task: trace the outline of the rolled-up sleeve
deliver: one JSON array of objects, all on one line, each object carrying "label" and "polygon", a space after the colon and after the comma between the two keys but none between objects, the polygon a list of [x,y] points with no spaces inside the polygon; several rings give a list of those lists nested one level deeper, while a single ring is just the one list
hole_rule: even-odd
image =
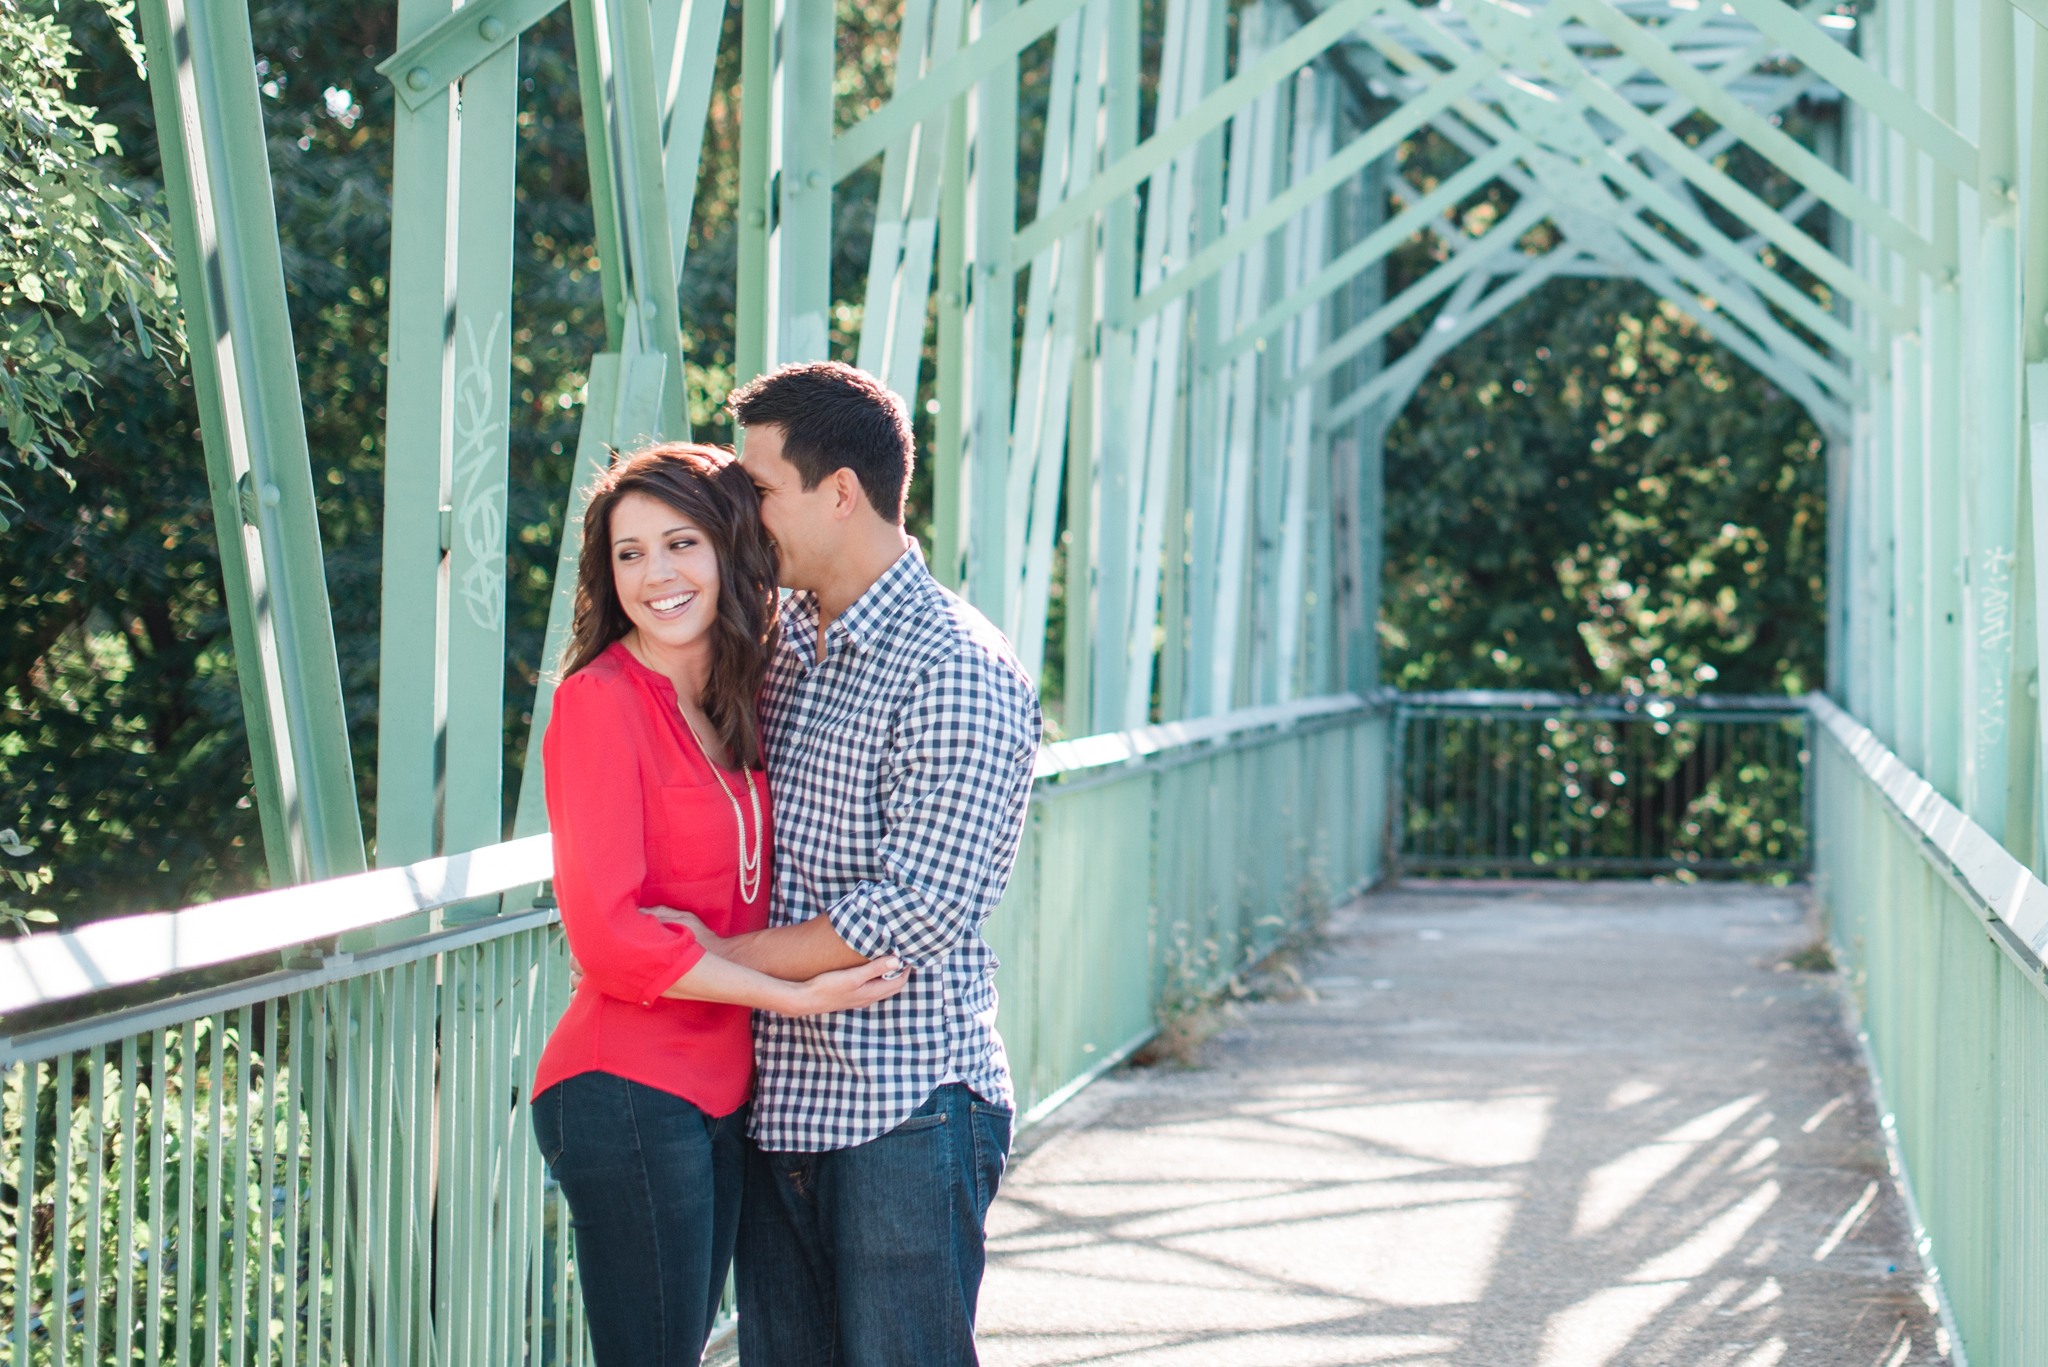
[{"label": "rolled-up sleeve", "polygon": [[940,960],[987,918],[1003,895],[1022,829],[1039,735],[1039,711],[1026,681],[977,649],[968,647],[938,662],[923,675],[898,721],[883,773],[885,831],[875,849],[881,877],[862,882],[826,910],[833,927],[851,948],[871,959],[893,953],[915,969]]},{"label": "rolled-up sleeve", "polygon": [[556,893],[571,950],[584,971],[585,985],[613,998],[650,1005],[698,962],[705,952],[689,933],[641,913],[640,894],[647,875],[643,787],[634,735],[616,697],[598,680],[573,675],[558,688],[543,745],[546,796],[554,850]]}]

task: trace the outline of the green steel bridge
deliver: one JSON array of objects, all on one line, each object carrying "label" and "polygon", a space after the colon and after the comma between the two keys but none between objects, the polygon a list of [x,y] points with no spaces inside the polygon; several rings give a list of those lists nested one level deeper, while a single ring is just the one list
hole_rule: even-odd
[{"label": "green steel bridge", "polygon": [[[1962,1356],[2002,1367],[2048,1362],[2048,888],[2038,609],[2048,589],[2048,63],[2044,0],[1550,0],[1165,0],[903,0],[892,97],[849,127],[834,126],[835,18],[830,0],[735,0],[744,10],[737,377],[828,353],[834,187],[881,164],[857,362],[908,395],[936,329],[935,568],[1009,633],[1034,676],[1063,651],[1065,735],[1042,753],[1022,861],[989,933],[1004,959],[1002,1021],[1029,1121],[1126,1056],[1176,1003],[1201,997],[1356,889],[1409,869],[1811,872]],[[568,1363],[586,1359],[564,1214],[527,1136],[525,1082],[565,987],[539,779],[544,683],[514,810],[501,802],[514,180],[521,35],[565,0],[398,0],[399,47],[379,67],[396,89],[377,830],[358,816],[245,0],[138,0],[272,892],[0,942],[0,1339],[11,1362]],[[1435,361],[1547,279],[1577,274],[1638,280],[1802,403],[1830,445],[1828,689],[1803,700],[1393,694],[1376,673],[1383,435]],[[709,0],[570,0],[609,338],[590,372],[547,650],[564,637],[580,524],[574,494],[618,447],[689,434],[678,292],[724,7]],[[1054,34],[1033,219],[1018,221],[1019,55]],[[1470,158],[1439,185],[1410,184],[1392,154],[1427,129]],[[1387,298],[1385,257],[1423,233],[1442,262]],[[1497,182],[1514,209],[1476,234],[1446,212]],[[1794,187],[1772,204],[1726,169],[1739,145]],[[1661,776],[1664,808],[1619,793],[1624,770]],[[1141,139],[1140,65],[1156,59],[1156,117]],[[1390,357],[1389,331],[1421,316],[1423,341]],[[1794,104],[1814,113],[1812,146],[1780,126]],[[1057,569],[1065,628],[1047,645]]]}]

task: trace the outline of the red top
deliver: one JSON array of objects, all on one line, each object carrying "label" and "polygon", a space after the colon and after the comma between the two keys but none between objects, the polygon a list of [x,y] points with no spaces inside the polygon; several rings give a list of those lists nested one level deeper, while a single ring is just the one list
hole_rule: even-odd
[{"label": "red top", "polygon": [[618,644],[558,685],[543,745],[546,798],[554,845],[555,888],[569,943],[585,975],[541,1055],[533,1093],[583,1072],[604,1071],[682,1097],[714,1117],[731,1113],[750,1097],[754,1075],[749,1009],[743,1006],[662,998],[661,993],[698,962],[704,952],[690,934],[641,913],[642,906],[664,905],[693,912],[720,936],[765,928],[771,879],[770,819],[765,775],[753,775],[762,806],[759,836],[743,773],[725,771],[725,782],[745,815],[749,853],[759,838],[761,881],[751,906],[740,899],[737,826],[732,805],[680,712],[673,685]]}]

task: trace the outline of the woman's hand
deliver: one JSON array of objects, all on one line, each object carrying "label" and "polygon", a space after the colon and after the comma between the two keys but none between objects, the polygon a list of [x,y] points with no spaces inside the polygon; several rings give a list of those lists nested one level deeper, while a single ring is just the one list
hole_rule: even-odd
[{"label": "woman's hand", "polygon": [[725,937],[720,936],[710,930],[697,914],[664,906],[642,908],[642,912],[666,924],[679,926],[688,931],[707,952],[718,953]]},{"label": "woman's hand", "polygon": [[806,1016],[861,1009],[892,997],[907,987],[909,977],[900,960],[891,955],[852,967],[823,973],[789,987],[790,1003],[772,1008],[785,1015]]}]

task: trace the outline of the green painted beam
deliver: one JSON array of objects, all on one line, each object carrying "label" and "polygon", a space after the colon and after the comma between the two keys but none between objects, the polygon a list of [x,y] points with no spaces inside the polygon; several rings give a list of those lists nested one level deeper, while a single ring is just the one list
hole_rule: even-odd
[{"label": "green painted beam", "polygon": [[[644,435],[686,441],[690,435],[678,292],[680,265],[674,245],[679,233],[669,214],[671,190],[667,184],[663,110],[668,72],[655,70],[656,46],[650,0],[605,0],[613,46],[613,100],[605,113],[616,126],[621,218],[626,227],[631,296],[640,335],[627,349],[661,355],[667,369],[657,429]],[[641,434],[619,433],[620,440],[631,441]],[[679,232],[687,240],[686,223]]]},{"label": "green painted beam", "polygon": [[[1654,35],[1605,0],[1569,0],[1576,12],[1624,52],[1738,136],[1750,147],[1929,275],[1940,269],[1933,246],[1805,147],[1729,94],[1656,39]],[[1622,98],[1608,91],[1612,101]]]},{"label": "green painted beam", "polygon": [[[676,48],[662,72],[666,79],[660,119],[672,260],[680,286],[692,219],[709,102],[715,82],[716,61],[725,8],[722,0],[682,0],[674,37]],[[676,13],[673,0],[661,17]]]},{"label": "green painted beam", "polygon": [[1950,124],[1937,117],[1823,32],[1793,7],[1780,0],[1725,0],[1728,6],[1861,107],[1877,115],[1961,179],[1976,180],[1977,148]]},{"label": "green painted beam", "polygon": [[[1573,89],[1593,108],[1621,126],[1731,212],[1840,293],[1871,310],[1893,333],[1911,332],[1912,320],[1894,301],[1859,276],[1828,249],[1797,226],[1786,222],[1771,206],[1705,160],[1683,142],[1653,122],[1622,97],[1584,76],[1575,79]],[[1613,157],[1609,165],[1623,164],[1624,158]]]},{"label": "green painted beam", "polygon": [[[1636,144],[1625,139],[1610,146],[1583,122],[1583,104],[1540,100],[1525,87],[1510,87],[1499,92],[1522,120],[1534,118],[1569,155],[1598,162],[1603,175],[1694,241],[1699,247],[1835,349],[1878,371],[1884,368],[1882,359],[1863,345],[1840,319],[1822,309],[1812,297],[1769,269],[1703,217],[1696,208],[1677,199],[1638,168],[1629,155]],[[1456,114],[1496,144],[1527,145],[1527,137],[1487,107],[1469,99],[1453,107]],[[1406,72],[1433,71],[1425,61],[1381,31],[1368,27],[1366,37],[1391,63]],[[1759,41],[1715,70],[1715,79],[1731,79],[1769,53],[1769,42]],[[1420,11],[1412,9],[1400,12],[1403,21],[1434,43],[1457,46]],[[1651,117],[1653,126],[1668,129],[1693,108],[1676,98]],[[1717,133],[1698,149],[1698,156],[1709,157],[1729,134]],[[1445,134],[1465,146],[1453,127]],[[1912,321],[1900,310],[1900,319],[1908,329]],[[1809,0],[1811,10],[1827,0]]]},{"label": "green painted beam", "polygon": [[1185,266],[1141,296],[1133,306],[1132,321],[1142,321],[1172,300],[1188,293],[1238,255],[1254,247],[1281,226],[1359,172],[1365,165],[1395,149],[1400,142],[1440,113],[1493,68],[1493,62],[1481,57],[1446,74],[1422,96],[1403,102],[1402,108],[1359,135],[1306,177],[1290,185],[1247,220],[1198,252]]},{"label": "green painted beam", "polygon": [[770,246],[770,365],[829,359],[833,192],[830,167],[836,44],[833,0],[780,0],[776,37],[771,176],[777,197]]},{"label": "green painted beam", "polygon": [[[742,107],[737,261],[735,291],[735,386],[745,383],[768,369],[769,174],[771,151],[770,119],[762,115],[773,99],[773,0],[739,0],[742,6]],[[747,110],[757,111],[754,117],[745,116]]]},{"label": "green painted beam", "polygon": [[604,20],[597,0],[570,0],[588,172],[607,335],[606,350],[619,351],[625,344],[624,324],[629,277],[625,267],[627,250],[617,193],[617,175],[609,122],[604,115],[612,80],[609,46],[601,30]]},{"label": "green painted beam", "polygon": [[184,310],[229,618],[272,880],[280,885],[361,871],[365,859],[281,255],[248,10],[235,0],[142,0],[140,13]]},{"label": "green painted beam", "polygon": [[[444,398],[453,425],[448,477],[445,760],[441,788],[442,854],[497,844],[505,836],[502,815],[511,381],[513,252],[519,89],[518,47],[508,43],[465,77],[459,109],[455,179],[457,212],[454,236],[455,307],[451,319],[455,386]],[[494,901],[455,913],[453,919],[497,909]]]},{"label": "green painted beam", "polygon": [[1444,212],[1485,185],[1516,160],[1517,151],[1512,146],[1501,146],[1478,156],[1428,193],[1415,198],[1407,207],[1334,259],[1299,288],[1261,313],[1259,317],[1212,350],[1207,369],[1218,369],[1257,346],[1292,318],[1341,289],[1420,230],[1446,227],[1437,221]]},{"label": "green painted beam", "polygon": [[[1903,309],[1803,231],[1783,221],[1774,209],[1710,164],[1701,154],[1670,134],[1661,118],[1653,118],[1585,72],[1578,60],[1554,35],[1548,35],[1548,60],[1553,73],[1560,73],[1581,104],[1590,105],[1642,145],[1665,159],[1743,220],[1837,291],[1869,307],[1895,333],[1911,332],[1914,320]],[[1608,148],[1597,137],[1587,145],[1600,160],[1604,172],[1621,184],[1638,186],[1650,183],[1618,148]],[[1432,23],[1423,10],[1402,6],[1391,12],[1431,41],[1454,51],[1463,49]],[[1711,229],[1696,239],[1755,283],[1755,272],[1738,265],[1723,252],[1724,235]],[[1516,87],[1526,98],[1563,106],[1552,93],[1525,85]],[[1490,113],[1459,107],[1482,129],[1499,123]],[[1368,40],[1380,46],[1387,41],[1368,28]],[[1701,223],[1697,212],[1681,210],[1687,222]],[[1658,198],[1668,205],[1677,203],[1659,190]],[[1407,53],[1404,66],[1422,60]]]},{"label": "green painted beam", "polygon": [[[1508,216],[1492,226],[1485,235],[1427,273],[1366,318],[1329,343],[1312,362],[1285,379],[1279,386],[1279,395],[1290,395],[1324,378],[1409,317],[1429,301],[1501,253],[1512,249],[1521,236],[1549,216],[1549,204],[1538,200],[1518,205]],[[1336,413],[1345,407],[1340,403],[1327,420],[1331,429],[1342,424]]]},{"label": "green painted beam", "polygon": [[[454,269],[450,244],[456,211],[453,171],[454,91],[444,84],[417,107],[400,102],[394,110],[384,481],[377,761],[376,861],[380,867],[402,866],[434,856],[445,707],[445,594],[440,510],[447,501],[447,459],[452,437],[444,398],[454,389],[454,353],[447,321],[454,312]],[[433,27],[449,10],[449,0],[399,0],[399,43]]]},{"label": "green painted beam", "polygon": [[[1021,266],[1089,217],[1132,192],[1157,169],[1227,121],[1238,110],[1324,52],[1380,10],[1400,0],[1340,0],[1324,14],[1269,51],[1179,119],[1106,167],[1081,194],[1070,198],[1017,234],[1011,260]],[[1483,66],[1459,69],[1474,81],[1484,74]]]},{"label": "green painted beam", "polygon": [[[963,596],[993,619],[1003,621],[1006,573],[1006,479],[1011,458],[1014,338],[1018,309],[1010,244],[1015,229],[1017,194],[1018,70],[1014,56],[987,69],[972,96],[975,139],[969,194],[973,223],[969,252],[965,336],[969,346],[963,459],[966,490]],[[980,0],[975,9],[987,33],[999,30],[1015,0]]]},{"label": "green painted beam", "polygon": [[397,51],[374,68],[392,82],[399,99],[408,110],[417,111],[498,52],[517,41],[518,36],[559,8],[565,0],[471,0],[423,33],[401,42]]},{"label": "green painted beam", "polygon": [[[1779,362],[1788,360],[1834,392],[1837,403],[1854,403],[1859,388],[1857,380],[1790,332],[1763,307],[1726,288],[1726,283],[1702,268],[1711,263],[1687,255],[1673,241],[1637,216],[1637,207],[1616,198],[1596,173],[1559,155],[1525,142],[1518,133],[1525,159],[1534,170],[1543,195],[1563,215],[1589,215],[1610,226],[1701,298],[1713,298],[1716,311],[1726,314],[1757,337],[1761,353],[1774,355]],[[1758,368],[1771,374],[1773,367],[1767,364]],[[1832,425],[1845,425],[1831,417]],[[1629,273],[1641,273],[1630,265]]]},{"label": "green painted beam", "polygon": [[966,284],[968,276],[968,120],[966,99],[960,98],[949,111],[940,192],[935,398],[940,406],[934,426],[933,479],[934,516],[933,535],[934,575],[948,588],[959,591],[964,583],[963,552],[965,537],[961,496],[965,423],[967,409]]},{"label": "green painted beam", "polygon": [[1434,326],[1412,353],[1327,410],[1318,424],[1324,431],[1336,431],[1389,396],[1405,383],[1411,391],[1433,361],[1553,276],[1570,254],[1562,249],[1540,262],[1531,265],[1478,301],[1474,307],[1457,318],[1453,327],[1440,333]]},{"label": "green painted beam", "polygon": [[834,185],[852,174],[924,121],[984,80],[1085,4],[1088,0],[1033,0],[992,23],[970,44],[934,67],[928,75],[831,141],[831,177]]},{"label": "green painted beam", "polygon": [[1971,324],[1976,336],[1968,379],[1963,480],[1969,513],[1966,520],[1965,629],[1969,649],[1964,660],[1963,809],[1996,840],[2010,843],[2010,733],[2013,725],[2012,668],[2019,625],[2015,616],[2018,546],[2021,332],[2013,305],[2020,291],[2016,71],[2006,0],[1986,0],[1978,24],[1976,91],[1978,97],[1980,234]]}]

